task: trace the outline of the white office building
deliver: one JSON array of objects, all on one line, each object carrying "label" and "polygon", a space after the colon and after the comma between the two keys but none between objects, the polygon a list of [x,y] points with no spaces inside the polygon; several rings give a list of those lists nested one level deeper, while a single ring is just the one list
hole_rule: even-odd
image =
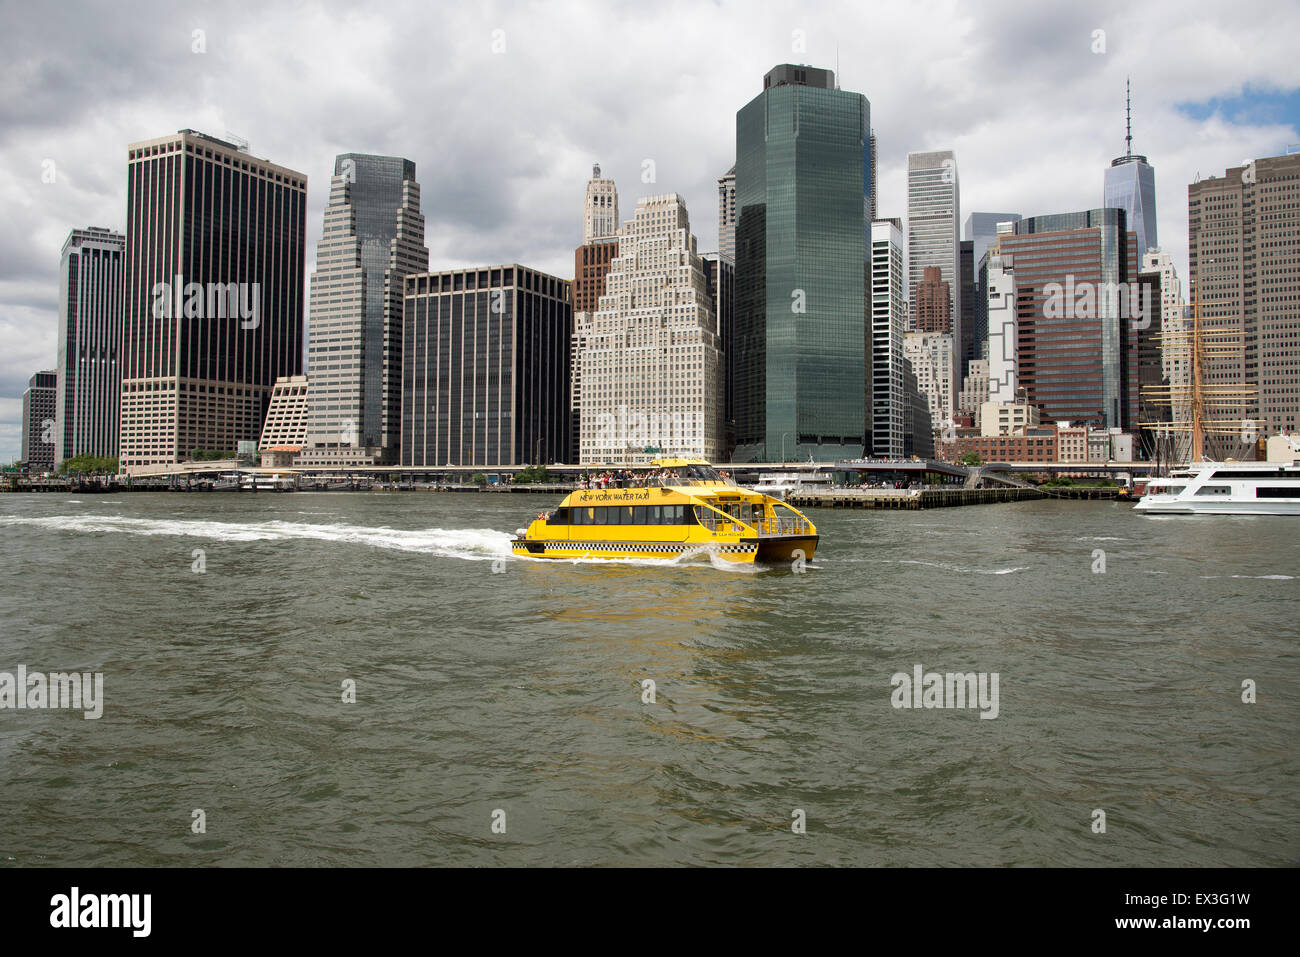
[{"label": "white office building", "polygon": [[957,386],[957,358],[955,337],[946,333],[907,332],[904,338],[904,356],[914,370],[919,391],[926,398],[934,429],[941,429],[952,425]]},{"label": "white office building", "polygon": [[1018,386],[1018,317],[1015,279],[1010,256],[1003,256],[995,252],[990,256],[987,274],[988,357],[988,399],[1000,403],[1012,403],[1016,401]]},{"label": "white office building", "polygon": [[879,220],[872,223],[871,270],[871,345],[870,362],[871,396],[869,454],[878,458],[900,458],[904,455],[905,410],[903,380],[903,342],[907,310],[904,293],[902,232],[892,220]]},{"label": "white office building", "polygon": [[602,177],[600,165],[594,165],[592,178],[588,182],[584,206],[583,243],[589,243],[598,239],[616,235],[619,228],[619,218],[618,195],[614,180]]},{"label": "white office building", "polygon": [[580,465],[643,465],[662,454],[719,461],[723,453],[723,357],[717,319],[683,199],[675,193],[640,199],[633,217],[619,230],[619,245],[579,357],[581,381]]}]

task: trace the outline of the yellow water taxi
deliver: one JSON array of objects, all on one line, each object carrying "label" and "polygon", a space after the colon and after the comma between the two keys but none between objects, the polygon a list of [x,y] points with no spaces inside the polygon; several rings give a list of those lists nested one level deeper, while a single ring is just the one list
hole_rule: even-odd
[{"label": "yellow water taxi", "polygon": [[652,460],[653,471],[635,476],[616,487],[572,491],[555,509],[541,514],[511,542],[515,555],[539,558],[674,558],[700,550],[737,563],[785,563],[799,559],[812,560],[818,540],[817,527],[800,512],[779,499],[738,486],[703,460],[668,458]]}]

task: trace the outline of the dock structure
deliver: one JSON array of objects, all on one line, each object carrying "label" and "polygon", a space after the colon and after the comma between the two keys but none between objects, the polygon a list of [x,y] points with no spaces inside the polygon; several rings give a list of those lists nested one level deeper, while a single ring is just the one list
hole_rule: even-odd
[{"label": "dock structure", "polygon": [[1120,489],[1112,487],[1070,487],[1045,489],[1036,487],[996,487],[976,488],[953,487],[949,488],[905,489],[851,489],[790,494],[786,500],[798,508],[843,508],[912,510],[1024,501],[1048,498],[1060,498],[1076,500],[1124,500]]}]

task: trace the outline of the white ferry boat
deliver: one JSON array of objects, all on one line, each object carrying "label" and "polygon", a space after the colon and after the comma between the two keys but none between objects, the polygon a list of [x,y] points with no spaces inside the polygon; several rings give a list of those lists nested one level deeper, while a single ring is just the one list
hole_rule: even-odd
[{"label": "white ferry boat", "polygon": [[284,492],[291,492],[295,490],[295,481],[293,477],[279,473],[252,473],[243,475],[240,486],[241,490],[257,492],[261,491]]},{"label": "white ferry boat", "polygon": [[790,474],[780,473],[761,473],[759,482],[751,488],[756,491],[784,501],[790,492],[807,491],[830,491],[833,487],[831,476],[822,473],[810,472],[798,472]]},{"label": "white ferry boat", "polygon": [[1134,510],[1150,514],[1273,515],[1300,515],[1300,462],[1231,462],[1198,462],[1175,471],[1166,477],[1151,479]]}]

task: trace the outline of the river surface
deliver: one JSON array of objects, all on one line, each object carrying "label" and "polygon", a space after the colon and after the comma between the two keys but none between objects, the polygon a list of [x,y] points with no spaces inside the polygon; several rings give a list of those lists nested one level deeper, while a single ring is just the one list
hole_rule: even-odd
[{"label": "river surface", "polygon": [[[102,717],[68,709],[0,709],[0,865],[247,865],[1285,865],[1300,859],[1300,602],[1300,520],[1262,517],[1139,517],[1125,504],[1052,500],[910,512],[810,510],[823,542],[805,570],[716,567],[705,555],[683,562],[534,561],[512,558],[509,537],[558,495],[395,493],[0,495],[0,672],[102,672]],[[904,707],[894,675],[929,671],[998,675],[996,707]]]}]

